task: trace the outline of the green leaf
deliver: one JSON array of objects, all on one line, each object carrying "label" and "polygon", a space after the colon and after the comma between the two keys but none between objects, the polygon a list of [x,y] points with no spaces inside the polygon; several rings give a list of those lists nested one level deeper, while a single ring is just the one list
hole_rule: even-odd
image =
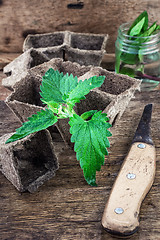
[{"label": "green leaf", "polygon": [[74,149],[76,153],[77,159],[79,162],[80,160],[80,165],[83,170],[84,176],[88,184],[93,185],[91,186],[96,186],[96,171],[100,171],[101,167],[104,163],[104,157],[108,154],[107,149],[110,145],[107,136],[111,136],[111,134],[107,129],[112,126],[111,125],[111,124],[107,122],[108,120],[105,113],[101,113],[103,112],[101,111],[95,113],[89,121],[86,121],[79,116],[75,114],[74,114],[72,118],[70,119],[69,124],[71,126],[70,131],[71,135],[72,133],[71,142],[75,142]]},{"label": "green leaf", "polygon": [[127,75],[131,77],[135,77],[135,73],[134,69],[127,67],[122,67],[122,69],[120,71],[121,74],[123,74]]},{"label": "green leaf", "polygon": [[63,76],[63,73],[59,73],[58,71],[54,71],[51,67],[45,74],[42,78],[42,85],[40,86],[40,90],[41,90],[40,94],[42,97],[42,102],[47,103],[51,101],[58,102],[64,102],[62,98],[62,94],[60,90],[60,81]]},{"label": "green leaf", "polygon": [[160,25],[157,25],[156,29],[155,30],[155,31],[160,30]]},{"label": "green leaf", "polygon": [[138,36],[141,32],[142,29],[145,22],[145,18],[142,18],[140,22],[139,22],[131,29],[130,34],[132,36]]},{"label": "green leaf", "polygon": [[32,115],[32,117],[29,117],[27,122],[23,123],[23,125],[15,131],[17,132],[11,136],[6,142],[7,143],[13,142],[17,140],[21,139],[32,133],[37,132],[41,130],[45,129],[50,126],[56,123],[57,122],[57,118],[53,113],[53,112],[48,109],[44,109],[46,110],[42,110],[36,114]]},{"label": "green leaf", "polygon": [[[120,55],[120,59],[123,63],[131,65],[137,64],[139,61],[138,54],[137,54],[131,51],[133,51],[133,50],[128,48],[128,52],[122,52],[121,57]],[[130,50],[130,54],[129,52]]]},{"label": "green leaf", "polygon": [[144,33],[137,37],[139,38],[135,39],[135,41],[139,42],[139,46],[140,45],[143,43],[144,43],[150,39],[146,37],[148,37],[155,33],[157,30],[157,25],[155,21]]},{"label": "green leaf", "polygon": [[[152,35],[152,33],[156,30],[157,26],[156,22],[154,22],[144,33],[139,36],[142,37],[146,37]],[[146,41],[149,39],[147,38],[145,41]]]},{"label": "green leaf", "polygon": [[56,71],[51,68],[46,72],[46,73],[44,77],[43,76],[42,84],[40,87],[41,91],[40,94],[42,97],[42,102],[46,103],[52,110],[52,105],[56,105],[54,104],[56,103],[60,104],[69,103],[73,105],[83,99],[85,99],[85,95],[89,93],[91,89],[93,89],[97,87],[100,87],[104,81],[105,77],[106,76],[98,76],[100,77],[95,76],[90,78],[83,81],[81,79],[78,83],[78,78],[68,74],[64,75],[56,70]]},{"label": "green leaf", "polygon": [[84,120],[89,120],[87,119],[94,115],[95,112],[96,114],[97,110],[91,110],[87,112],[86,112],[81,115],[81,118]]},{"label": "green leaf", "polygon": [[67,96],[70,92],[72,90],[77,86],[78,82],[78,81],[77,77],[73,77],[72,73],[70,76],[68,73],[65,75],[64,75],[57,70],[55,71],[54,69],[50,68],[45,74],[42,79],[42,85],[40,86],[40,90],[41,90],[40,94],[42,97],[42,102],[47,103],[52,102],[61,103],[65,103],[66,101],[65,102],[66,94]]},{"label": "green leaf", "polygon": [[85,99],[85,95],[87,95],[90,91],[91,90],[95,88],[100,87],[103,83],[105,79],[105,76],[95,76],[88,79],[86,79],[83,81],[81,80],[79,81],[77,86],[72,90],[68,96],[69,97],[65,100],[68,102],[70,102],[74,104],[75,103],[80,102],[80,100]]},{"label": "green leaf", "polygon": [[145,11],[141,13],[135,20],[128,31],[128,33],[127,34],[131,36],[135,36],[139,35],[139,34],[144,32],[148,27],[148,15],[147,11]]}]

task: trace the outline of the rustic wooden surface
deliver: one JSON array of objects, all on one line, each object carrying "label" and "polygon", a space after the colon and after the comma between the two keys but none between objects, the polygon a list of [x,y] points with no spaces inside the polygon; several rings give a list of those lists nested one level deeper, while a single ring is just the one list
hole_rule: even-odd
[{"label": "rustic wooden surface", "polygon": [[120,24],[134,20],[142,11],[147,10],[149,14],[149,20],[152,22],[157,20],[160,24],[160,5],[159,0],[134,0],[130,1],[126,0],[97,0],[56,0],[53,1],[49,0],[40,0],[42,1],[34,0],[0,0],[0,27],[1,31],[0,38],[0,52],[21,52],[24,39],[28,34],[42,33],[67,30],[72,31],[79,32],[102,33],[108,33],[110,37],[107,48],[107,52],[114,52],[114,43],[116,39],[117,31]]},{"label": "rustic wooden surface", "polygon": [[0,53],[0,71],[2,71],[4,67],[20,55],[20,53]]},{"label": "rustic wooden surface", "polygon": [[[135,97],[130,103],[118,124],[112,128],[111,147],[109,150],[109,154],[101,171],[97,173],[97,179],[98,187],[91,187],[87,185],[84,179],[78,163],[75,157],[75,153],[70,150],[63,150],[60,155],[60,167],[54,178],[48,181],[34,193],[19,193],[9,181],[0,173],[0,239],[5,240],[35,240],[39,239],[49,240],[53,239],[60,240],[68,240],[72,239],[79,240],[88,240],[92,239],[97,240],[113,240],[119,238],[114,238],[104,231],[101,225],[101,220],[105,204],[109,196],[110,191],[124,158],[128,150],[145,104],[150,103],[154,103],[152,122],[152,136],[156,147],[157,157],[157,167],[155,180],[153,185],[142,205],[140,215],[140,229],[130,238],[136,240],[160,240],[160,145],[160,90],[150,92],[136,93]],[[6,106],[3,100],[10,93],[1,86],[0,91],[0,136],[6,133],[14,131],[19,125],[18,121]],[[56,147],[57,151],[65,147],[63,142],[57,142]],[[0,72],[0,79],[2,79],[3,74]]]}]

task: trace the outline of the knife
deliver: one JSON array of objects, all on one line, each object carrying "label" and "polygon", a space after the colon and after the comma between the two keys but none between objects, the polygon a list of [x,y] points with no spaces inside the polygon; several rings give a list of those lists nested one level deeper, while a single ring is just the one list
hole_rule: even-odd
[{"label": "knife", "polygon": [[155,175],[156,165],[156,154],[155,147],[151,138],[150,132],[150,128],[152,111],[152,104],[145,105],[145,107],[140,121],[131,145],[131,147],[123,163],[120,171],[118,175],[111,191],[110,196],[106,205],[104,211],[102,219],[102,225],[109,233],[114,234],[121,236],[127,236],[132,234],[137,231],[139,224],[139,213],[141,204],[144,198],[150,189],[153,183]]}]

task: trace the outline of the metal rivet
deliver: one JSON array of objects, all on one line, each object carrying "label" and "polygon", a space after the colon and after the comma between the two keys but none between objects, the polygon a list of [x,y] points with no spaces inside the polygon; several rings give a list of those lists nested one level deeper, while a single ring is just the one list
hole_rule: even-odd
[{"label": "metal rivet", "polygon": [[142,143],[141,143],[137,145],[138,148],[143,149],[147,146],[146,145]]},{"label": "metal rivet", "polygon": [[133,173],[129,173],[125,176],[127,176],[127,178],[131,180],[136,178],[136,175]]},{"label": "metal rivet", "polygon": [[114,210],[116,214],[121,214],[125,211],[120,207],[116,207],[118,208],[114,208],[116,209]]}]

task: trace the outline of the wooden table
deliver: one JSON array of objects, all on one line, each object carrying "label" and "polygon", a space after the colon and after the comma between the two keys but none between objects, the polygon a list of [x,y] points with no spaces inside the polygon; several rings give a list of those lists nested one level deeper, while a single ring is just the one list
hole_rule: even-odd
[{"label": "wooden table", "polygon": [[[13,239],[20,240],[38,240],[40,239],[49,240],[53,239],[58,240],[67,239],[80,240],[105,240],[118,239],[113,237],[104,231],[101,225],[101,220],[105,204],[109,196],[110,191],[126,154],[130,145],[145,104],[149,103],[153,103],[152,130],[152,137],[156,147],[157,159],[157,167],[155,180],[153,185],[142,205],[140,213],[140,228],[131,238],[135,240],[156,240],[160,239],[160,90],[156,90],[149,92],[137,92],[120,120],[112,129],[113,136],[110,138],[111,146],[109,150],[109,154],[101,171],[97,173],[97,179],[98,187],[92,187],[87,185],[73,151],[64,149],[64,142],[55,143],[58,149],[62,150],[59,157],[60,167],[54,178],[48,181],[34,193],[19,193],[11,183],[0,173],[0,239],[5,240],[9,240]],[[18,121],[6,106],[3,101],[9,92],[0,86],[0,136],[4,134],[15,130],[19,125]]]}]

